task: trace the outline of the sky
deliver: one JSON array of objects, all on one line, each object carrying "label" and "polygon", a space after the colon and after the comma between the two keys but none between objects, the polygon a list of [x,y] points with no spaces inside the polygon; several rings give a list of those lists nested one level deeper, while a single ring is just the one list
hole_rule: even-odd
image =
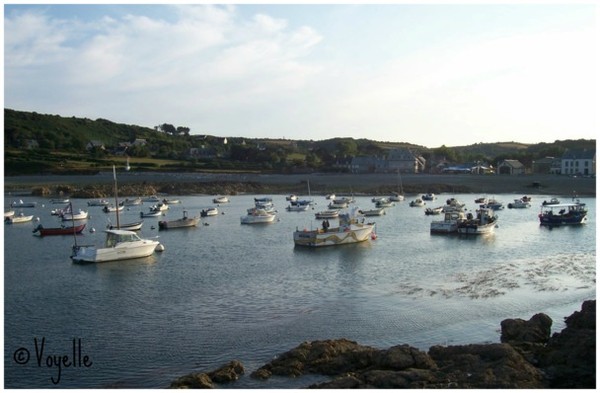
[{"label": "sky", "polygon": [[191,133],[230,137],[318,140],[340,137],[365,138],[378,141],[405,142],[432,148],[508,141],[534,143],[568,139],[595,139],[598,128],[598,4],[574,3],[437,4],[237,4],[128,5],[122,4],[4,4],[4,108],[111,121],[150,127],[165,123],[190,128]]}]

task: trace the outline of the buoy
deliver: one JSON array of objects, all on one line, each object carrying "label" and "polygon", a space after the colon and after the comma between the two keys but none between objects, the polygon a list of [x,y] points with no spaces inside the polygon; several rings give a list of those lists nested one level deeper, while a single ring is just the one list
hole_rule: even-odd
[{"label": "buoy", "polygon": [[205,226],[209,226],[210,224],[206,222],[204,222],[203,225]]},{"label": "buoy", "polygon": [[89,229],[90,233],[95,233],[96,229],[95,231],[95,228],[91,227],[93,228],[90,228],[90,231]]},{"label": "buoy", "polygon": [[165,247],[160,243],[156,246],[155,251],[161,252],[165,250]]},{"label": "buoy", "polygon": [[39,216],[38,218],[37,216],[35,219],[36,222],[39,222],[40,220]]}]

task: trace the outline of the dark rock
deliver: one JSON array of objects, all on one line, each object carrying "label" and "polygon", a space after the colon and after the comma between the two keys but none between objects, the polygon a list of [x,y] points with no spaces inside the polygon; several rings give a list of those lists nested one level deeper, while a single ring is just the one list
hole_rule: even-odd
[{"label": "dark rock", "polygon": [[212,381],[209,376],[205,373],[197,372],[199,373],[192,373],[181,377],[171,383],[170,388],[180,388],[207,389],[214,388]]},{"label": "dark rock", "polygon": [[245,371],[243,364],[237,360],[233,360],[218,369],[208,373],[208,375],[213,382],[218,383],[230,382],[238,380],[240,375],[243,375]]},{"label": "dark rock", "polygon": [[517,344],[525,342],[528,343],[546,343],[550,337],[552,323],[552,319],[544,313],[535,314],[528,322],[522,319],[506,319],[501,322],[501,327],[502,331],[501,336],[501,342],[504,343]]},{"label": "dark rock", "polygon": [[550,339],[547,345],[538,355],[539,365],[547,374],[552,388],[596,388],[596,382],[596,315],[595,300],[583,302],[581,312],[576,312],[565,319],[567,327],[559,333],[555,333]]},{"label": "dark rock", "polygon": [[437,346],[430,348],[429,354],[439,367],[438,380],[443,384],[437,387],[444,387],[471,388],[545,388],[543,373],[532,365],[509,344],[483,344],[481,345],[470,345],[443,347]]}]

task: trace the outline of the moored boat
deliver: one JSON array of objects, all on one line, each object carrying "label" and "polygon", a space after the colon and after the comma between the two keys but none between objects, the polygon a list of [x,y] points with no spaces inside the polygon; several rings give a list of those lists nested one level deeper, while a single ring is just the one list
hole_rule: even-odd
[{"label": "moored boat", "polygon": [[122,205],[117,206],[119,207],[115,207],[115,205],[105,205],[102,210],[106,213],[109,213],[119,211],[119,212],[124,210],[124,206]]},{"label": "moored boat", "polygon": [[122,204],[124,206],[134,206],[141,205],[143,202],[141,198],[140,197],[136,197],[138,198],[128,199],[128,198],[123,201]]},{"label": "moored boat", "polygon": [[259,208],[253,208],[249,210],[248,215],[240,217],[241,224],[262,224],[271,223],[275,221],[276,216],[274,213],[270,213],[263,209]]},{"label": "moored boat", "polygon": [[432,201],[437,198],[436,197],[434,193],[429,193],[422,195],[421,199],[425,201]]},{"label": "moored boat", "polygon": [[508,203],[507,206],[509,208],[527,208],[531,207],[531,203],[522,199],[515,199],[514,202]]},{"label": "moored boat", "polygon": [[200,213],[201,217],[215,216],[219,214],[218,211],[219,210],[215,207],[208,207],[210,208],[203,209]]},{"label": "moored boat", "polygon": [[18,200],[20,201],[14,201],[11,203],[11,207],[16,208],[33,208],[37,206],[37,202],[25,202],[22,200]]},{"label": "moored boat", "polygon": [[559,199],[557,198],[551,198],[550,201],[548,201],[544,200],[542,204],[543,206],[552,205],[557,205],[561,203]]},{"label": "moored boat", "polygon": [[365,216],[378,216],[385,215],[385,208],[381,207],[382,208],[379,208],[375,207],[377,208],[366,210],[358,210],[358,214],[359,213]]},{"label": "moored boat", "polygon": [[22,223],[32,221],[34,216],[32,215],[24,215],[23,213],[19,213],[9,217],[5,217],[5,221],[10,224],[18,223]]},{"label": "moored boat", "polygon": [[586,204],[577,200],[571,203],[551,204],[542,205],[542,210],[538,216],[541,225],[555,226],[568,225],[575,225],[587,222],[587,213]]},{"label": "moored boat", "polygon": [[229,199],[227,197],[223,196],[219,196],[214,198],[213,199],[213,203],[220,204],[225,203],[229,203]]},{"label": "moored boat", "polygon": [[139,222],[120,224],[118,228],[116,225],[108,225],[108,229],[121,229],[125,230],[134,231],[140,230],[143,225],[143,221],[139,221]]},{"label": "moored boat", "polygon": [[73,245],[71,259],[75,262],[83,262],[94,263],[114,261],[146,257],[151,255],[160,244],[157,240],[149,239],[142,239],[134,231],[118,230],[105,230],[107,236],[104,247],[97,247],[93,245]]},{"label": "moored boat", "polygon": [[328,221],[324,221],[322,228],[311,230],[305,229],[301,230],[297,228],[293,234],[293,238],[295,246],[316,247],[333,246],[338,245],[356,243],[362,242],[375,237],[374,231],[375,223],[359,223],[356,218],[352,217],[347,213],[339,215],[340,221],[339,227],[329,228]]},{"label": "moored boat", "polygon": [[87,211],[84,211],[80,209],[76,213],[72,212],[69,212],[63,213],[61,217],[62,221],[63,221],[84,220],[88,218],[89,215]]},{"label": "moored boat", "polygon": [[463,211],[449,211],[444,213],[444,219],[440,220],[432,221],[430,224],[430,233],[442,233],[446,234],[451,233],[455,233],[458,231],[458,227],[459,223],[467,220],[467,217]]},{"label": "moored boat", "polygon": [[437,215],[441,214],[444,210],[444,208],[443,206],[439,206],[439,207],[430,208],[426,208],[424,212],[425,212],[425,215]]},{"label": "moored boat", "polygon": [[200,221],[200,216],[188,217],[187,213],[184,209],[183,213],[183,217],[175,220],[163,221],[158,221],[159,229],[165,230],[164,229],[186,228],[195,227]]},{"label": "moored boat", "polygon": [[322,211],[315,213],[315,218],[318,219],[329,219],[338,218],[339,214],[339,210],[335,209],[330,210]]},{"label": "moored boat", "polygon": [[409,206],[412,207],[422,207],[426,204],[425,203],[421,198],[417,198],[409,203]]},{"label": "moored boat", "polygon": [[301,204],[295,203],[297,204],[291,204],[285,208],[287,209],[285,210],[299,212],[303,211],[307,211],[310,205],[308,204]]},{"label": "moored boat", "polygon": [[76,226],[65,226],[49,228],[44,228],[40,223],[35,229],[34,227],[33,233],[39,233],[40,236],[66,235],[80,234],[86,227],[86,223],[84,223]]},{"label": "moored boat", "polygon": [[106,206],[110,204],[110,202],[104,199],[98,199],[100,200],[96,200],[88,201],[87,204],[89,206]]},{"label": "moored boat", "polygon": [[458,223],[458,233],[463,234],[468,234],[479,235],[492,233],[497,225],[497,217],[493,214],[493,210],[488,208],[481,208],[476,211],[476,218],[472,217],[471,213],[467,213],[467,219]]}]

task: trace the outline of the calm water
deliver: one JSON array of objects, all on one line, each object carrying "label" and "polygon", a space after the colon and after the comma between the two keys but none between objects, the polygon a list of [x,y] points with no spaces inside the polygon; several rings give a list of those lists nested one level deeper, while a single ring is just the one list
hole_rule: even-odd
[{"label": "calm water", "polygon": [[[431,345],[499,342],[500,321],[507,318],[529,318],[540,311],[552,316],[554,332],[564,328],[563,318],[579,308],[583,300],[595,298],[596,214],[595,198],[581,198],[589,207],[589,222],[584,226],[549,229],[538,225],[537,216],[541,201],[551,196],[536,196],[531,209],[506,209],[498,212],[499,224],[494,235],[477,238],[429,235],[430,216],[425,216],[422,208],[409,208],[409,199],[387,210],[387,215],[368,220],[377,222],[378,239],[361,244],[317,250],[294,248],[292,230],[319,226],[312,212],[286,212],[285,196],[273,196],[281,220],[268,226],[240,226],[240,217],[252,204],[254,195],[231,197],[231,203],[220,207],[223,214],[203,219],[206,224],[190,230],[160,231],[151,228],[159,219],[146,219],[141,234],[145,237],[159,236],[166,250],[145,259],[90,265],[73,264],[69,258],[72,236],[39,238],[31,234],[33,223],[4,225],[5,341],[5,388],[93,388],[112,387],[135,388],[165,388],[175,378],[193,371],[213,369],[236,358],[245,364],[248,374],[230,387],[243,388],[303,387],[314,381],[314,377],[294,379],[275,378],[266,382],[253,380],[247,375],[276,355],[294,347],[303,341],[343,337],[380,348],[406,343],[426,351]],[[98,230],[78,237],[78,243],[102,243],[108,216],[98,207],[90,207],[88,226]],[[184,207],[194,214],[213,203],[210,196],[185,197],[166,214],[169,219],[179,218]],[[23,198],[40,202],[37,208],[23,210],[37,215],[48,228],[59,224],[47,199]],[[136,221],[145,205],[131,208],[121,215],[122,222]],[[52,356],[75,356],[75,362],[62,367],[58,385],[58,369]],[[476,195],[453,195],[474,210]],[[317,196],[315,211],[326,209],[326,198]],[[370,197],[358,197],[357,206],[371,208]],[[518,195],[495,195],[506,205]],[[75,200],[75,208],[87,208],[85,200]],[[427,205],[442,205],[449,194]],[[83,365],[85,354],[92,365]],[[6,196],[5,205],[16,198]]]}]

